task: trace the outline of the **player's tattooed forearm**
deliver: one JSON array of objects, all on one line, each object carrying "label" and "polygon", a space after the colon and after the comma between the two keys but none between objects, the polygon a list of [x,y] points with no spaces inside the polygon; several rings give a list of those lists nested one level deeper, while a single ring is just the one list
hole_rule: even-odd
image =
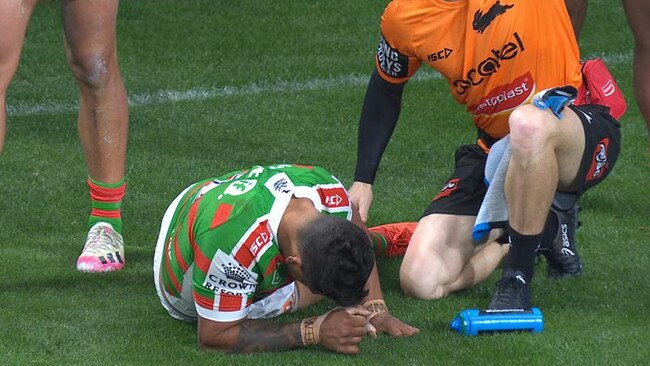
[{"label": "player's tattooed forearm", "polygon": [[256,320],[246,320],[239,325],[239,330],[237,336],[237,343],[233,351],[242,353],[288,349],[302,345],[302,341],[300,327],[300,323],[278,323]]}]

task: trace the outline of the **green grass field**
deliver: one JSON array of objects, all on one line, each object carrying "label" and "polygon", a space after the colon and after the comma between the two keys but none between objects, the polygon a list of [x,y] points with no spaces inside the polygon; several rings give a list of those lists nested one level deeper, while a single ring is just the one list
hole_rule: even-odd
[{"label": "green grass field", "polygon": [[[7,143],[0,161],[0,365],[44,364],[217,365],[264,364],[521,365],[641,365],[650,363],[650,223],[650,172],[645,125],[633,100],[631,66],[633,42],[619,1],[592,0],[581,40],[583,56],[604,56],[629,101],[629,113],[622,119],[623,147],[617,166],[606,182],[584,195],[578,242],[586,270],[582,278],[560,281],[545,278],[545,264],[539,264],[533,286],[535,302],[546,314],[543,334],[503,334],[468,339],[448,331],[447,324],[459,309],[486,306],[493,291],[496,274],[483,284],[443,300],[432,302],[403,298],[398,283],[399,258],[378,262],[386,301],[394,314],[420,328],[420,334],[410,339],[377,338],[363,341],[361,353],[354,357],[332,354],[319,347],[274,354],[226,355],[198,351],[195,326],[172,320],[160,305],[152,282],[152,255],[163,211],[179,191],[194,181],[255,163],[295,162],[325,166],[349,185],[354,171],[358,118],[379,35],[378,20],[387,0],[341,1],[301,1],[122,0],[118,28],[121,69],[131,101],[127,172],[128,188],[124,208],[127,268],[122,272],[104,275],[77,274],[74,265],[84,242],[89,201],[84,162],[76,131],[77,88],[65,62],[58,2],[46,1],[38,7],[30,23],[20,67],[8,94],[9,113]],[[401,120],[384,157],[377,181],[369,224],[415,220],[449,175],[456,145],[473,141],[475,131],[463,108],[453,103],[444,82],[425,69],[405,90]],[[277,321],[295,320],[323,311],[333,303],[327,302]]]}]

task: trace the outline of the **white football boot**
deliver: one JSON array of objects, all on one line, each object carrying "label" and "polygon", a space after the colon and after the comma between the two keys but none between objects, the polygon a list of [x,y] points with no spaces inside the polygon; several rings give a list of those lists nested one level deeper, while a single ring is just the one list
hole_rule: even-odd
[{"label": "white football boot", "polygon": [[123,237],[113,229],[111,224],[104,222],[98,222],[89,230],[84,248],[77,261],[77,270],[83,272],[104,272],[121,270],[124,266],[124,246]]}]

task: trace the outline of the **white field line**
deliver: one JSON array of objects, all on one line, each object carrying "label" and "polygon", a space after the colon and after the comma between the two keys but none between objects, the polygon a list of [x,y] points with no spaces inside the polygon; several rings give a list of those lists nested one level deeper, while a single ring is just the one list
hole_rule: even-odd
[{"label": "white field line", "polygon": [[[162,90],[146,93],[135,94],[129,96],[129,107],[135,107],[164,104],[181,101],[196,101],[213,99],[231,96],[242,96],[271,93],[292,93],[306,91],[339,89],[351,87],[359,87],[367,85],[370,75],[362,75],[350,74],[322,79],[313,79],[305,81],[283,81],[256,83],[240,86],[210,87],[199,87],[181,91],[173,90]],[[7,115],[16,117],[33,115],[54,114],[74,112],[78,109],[78,102],[63,103],[47,101],[36,103],[17,101],[7,107]],[[632,52],[627,53],[599,56],[603,58],[607,64],[613,65],[626,63],[630,63],[632,59]],[[418,82],[441,78],[440,74],[423,67],[412,80]],[[589,59],[598,55],[592,55]]]}]

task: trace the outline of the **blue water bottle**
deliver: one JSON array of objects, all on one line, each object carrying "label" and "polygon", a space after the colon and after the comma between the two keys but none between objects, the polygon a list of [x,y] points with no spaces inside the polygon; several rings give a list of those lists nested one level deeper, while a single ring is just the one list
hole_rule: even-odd
[{"label": "blue water bottle", "polygon": [[534,307],[529,309],[509,309],[505,310],[489,309],[485,310],[471,309],[467,309],[459,312],[450,324],[450,329],[462,334],[472,336],[476,336],[482,333],[512,331],[528,331],[536,333],[541,333],[543,329],[543,316],[541,312],[538,308]]}]

